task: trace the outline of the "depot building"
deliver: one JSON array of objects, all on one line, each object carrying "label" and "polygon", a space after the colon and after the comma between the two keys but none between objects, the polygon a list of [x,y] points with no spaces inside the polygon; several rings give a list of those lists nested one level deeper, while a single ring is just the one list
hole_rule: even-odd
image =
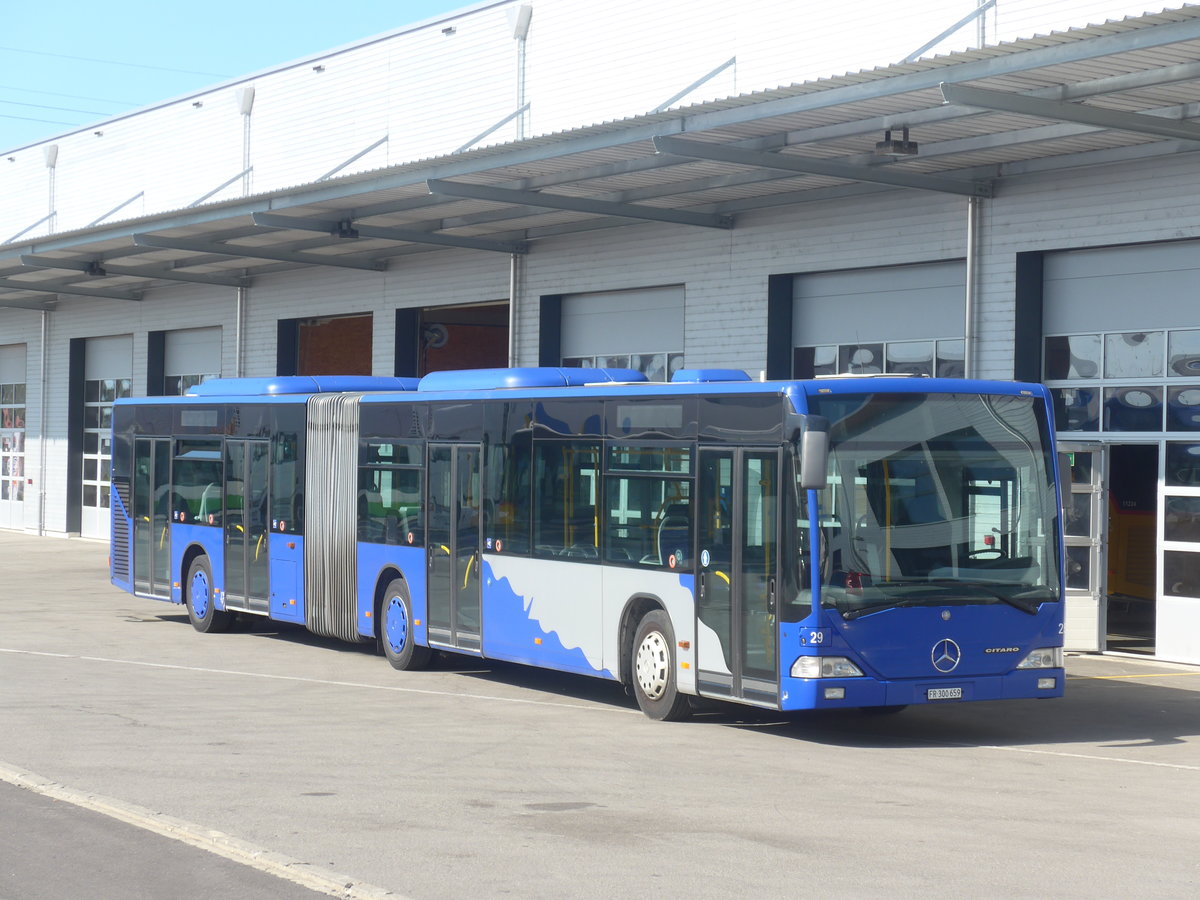
[{"label": "depot building", "polygon": [[981,31],[997,7],[964,3],[967,36],[939,33],[947,4],[913,4],[930,47],[904,33],[852,75],[812,50],[798,69],[797,34],[825,49],[847,23],[806,17],[799,3],[665,2],[632,6],[616,19],[583,0],[503,0],[474,7],[4,153],[0,175],[0,527],[50,536],[108,537],[110,407],[117,397],[180,394],[203,378],[333,373],[417,376],[440,369],[521,365],[631,366],[661,380],[680,367],[731,367],[770,379],[840,374],[900,373],[1041,381],[1053,389],[1059,441],[1072,462],[1064,496],[1067,542],[1067,648],[1153,654],[1164,660],[1200,662],[1200,152],[1200,8],[1188,7],[1093,25],[1068,19],[1037,38]]}]

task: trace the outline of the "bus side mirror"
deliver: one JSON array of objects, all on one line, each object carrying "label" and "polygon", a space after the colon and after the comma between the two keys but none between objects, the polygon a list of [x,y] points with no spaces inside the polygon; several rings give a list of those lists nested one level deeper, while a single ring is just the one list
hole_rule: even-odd
[{"label": "bus side mirror", "polygon": [[827,485],[828,440],[829,420],[823,416],[809,415],[804,417],[804,423],[797,441],[797,447],[800,458],[799,485],[802,489],[821,490]]}]

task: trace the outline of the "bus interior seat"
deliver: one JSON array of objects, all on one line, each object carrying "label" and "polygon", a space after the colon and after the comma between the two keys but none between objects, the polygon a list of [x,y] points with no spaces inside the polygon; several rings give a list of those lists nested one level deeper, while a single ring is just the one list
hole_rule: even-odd
[{"label": "bus interior seat", "polygon": [[673,503],[667,507],[658,526],[658,541],[659,563],[663,564],[673,555],[678,555],[680,550],[686,556],[690,550],[690,511],[687,504]]},{"label": "bus interior seat", "polygon": [[207,522],[210,515],[219,515],[221,508],[221,499],[219,487],[214,483],[209,483],[204,487],[200,499],[196,519],[202,522]]}]

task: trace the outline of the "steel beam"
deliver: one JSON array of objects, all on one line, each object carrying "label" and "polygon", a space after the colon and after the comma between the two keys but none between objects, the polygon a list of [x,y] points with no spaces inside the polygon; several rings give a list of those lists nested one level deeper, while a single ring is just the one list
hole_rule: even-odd
[{"label": "steel beam", "polygon": [[335,235],[346,228],[351,228],[360,237],[365,238],[499,252],[508,254],[529,252],[526,244],[517,242],[508,242],[465,236],[458,236],[420,230],[367,225],[347,220],[328,220],[276,215],[269,213],[254,213],[252,217],[255,225],[262,227],[311,231]]},{"label": "steel beam", "polygon": [[233,245],[195,239],[169,237],[147,234],[133,234],[133,240],[136,246],[187,252],[214,254],[229,257],[272,260],[310,265],[373,271],[384,271],[387,263],[383,260],[361,260],[336,256],[293,253],[260,247]]},{"label": "steel beam", "polygon": [[0,308],[6,308],[36,310],[40,311],[54,308],[52,301],[36,299],[10,299],[6,297],[0,296]]},{"label": "steel beam", "polygon": [[42,269],[59,269],[79,271],[99,277],[107,276],[127,276],[151,279],[218,286],[247,287],[251,286],[251,279],[243,276],[178,272],[175,268],[112,265],[99,260],[86,261],[62,259],[33,255],[21,255],[20,262],[27,267]]},{"label": "steel beam", "polygon": [[431,194],[481,200],[537,208],[559,209],[595,215],[715,228],[729,229],[733,227],[733,217],[707,213],[698,213],[687,210],[653,207],[554,194],[430,179],[426,183]]},{"label": "steel beam", "polygon": [[131,301],[140,301],[143,293],[136,291],[124,291],[113,289],[80,287],[69,283],[57,282],[24,282],[6,278],[0,278],[0,288],[6,288],[12,290],[40,293],[78,295],[92,298]]},{"label": "steel beam", "polygon": [[1132,113],[1011,93],[961,85],[941,84],[941,90],[946,103],[995,111],[1011,112],[1045,119],[1082,124],[1107,129],[1118,130],[1180,140],[1200,141],[1200,126],[1190,122],[1174,121],[1155,115]]},{"label": "steel beam", "polygon": [[849,165],[843,162],[740,149],[726,145],[694,141],[672,137],[658,136],[653,139],[657,152],[684,157],[725,162],[760,168],[775,169],[836,178],[968,196],[989,197],[992,193],[991,184],[985,181],[965,181],[916,173],[902,172],[892,168]]},{"label": "steel beam", "polygon": [[910,63],[921,57],[925,52],[943,41],[963,27],[979,17],[996,5],[996,0],[986,0],[975,9],[902,59],[900,63]]}]

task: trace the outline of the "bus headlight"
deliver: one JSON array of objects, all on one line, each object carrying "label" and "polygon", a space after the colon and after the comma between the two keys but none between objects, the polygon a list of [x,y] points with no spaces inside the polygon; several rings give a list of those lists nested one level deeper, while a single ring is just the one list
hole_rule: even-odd
[{"label": "bus headlight", "polygon": [[1062,668],[1063,664],[1062,647],[1048,647],[1036,649],[1030,652],[1015,668],[1019,669]]},{"label": "bus headlight", "polygon": [[791,677],[804,678],[833,678],[862,677],[863,673],[855,664],[845,657],[832,656],[823,657],[813,656],[802,656],[795,661],[791,669]]}]

